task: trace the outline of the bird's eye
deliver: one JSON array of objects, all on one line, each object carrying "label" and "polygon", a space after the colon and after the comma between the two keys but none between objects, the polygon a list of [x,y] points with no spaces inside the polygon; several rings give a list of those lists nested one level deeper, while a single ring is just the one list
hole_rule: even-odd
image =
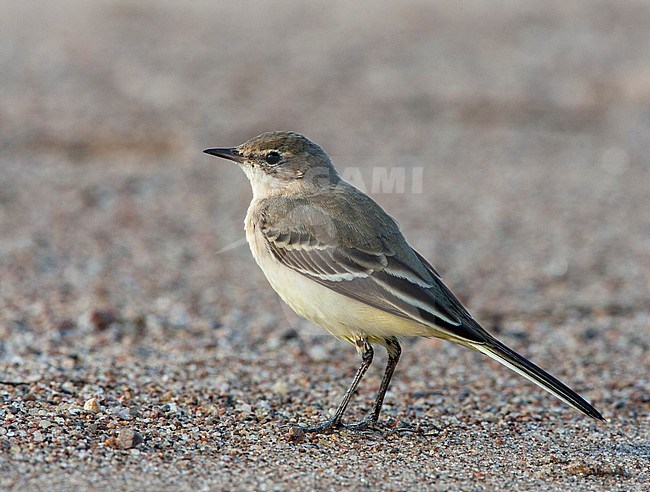
[{"label": "bird's eye", "polygon": [[271,151],[266,154],[265,159],[266,163],[270,165],[274,165],[280,162],[281,158],[281,155],[276,151]]}]

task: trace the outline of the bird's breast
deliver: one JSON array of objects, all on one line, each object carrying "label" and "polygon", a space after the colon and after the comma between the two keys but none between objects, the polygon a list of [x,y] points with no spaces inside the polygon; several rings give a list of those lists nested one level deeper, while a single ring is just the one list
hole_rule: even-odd
[{"label": "bird's breast", "polygon": [[284,302],[292,308],[297,314],[326,328],[332,335],[350,342],[360,335],[365,336],[372,340],[393,336],[407,336],[411,335],[430,336],[429,329],[418,323],[400,318],[339,293],[322,285],[279,262],[271,252],[267,241],[261,232],[254,204],[251,204],[245,223],[246,236],[253,256],[269,282]]}]

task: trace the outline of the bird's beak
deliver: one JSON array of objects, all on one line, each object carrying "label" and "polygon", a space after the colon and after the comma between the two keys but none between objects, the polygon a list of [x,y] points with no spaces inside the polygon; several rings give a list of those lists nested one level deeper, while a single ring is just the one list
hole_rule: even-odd
[{"label": "bird's beak", "polygon": [[234,161],[240,163],[244,161],[244,158],[239,152],[236,148],[214,148],[210,149],[207,149],[202,152],[226,159]]}]

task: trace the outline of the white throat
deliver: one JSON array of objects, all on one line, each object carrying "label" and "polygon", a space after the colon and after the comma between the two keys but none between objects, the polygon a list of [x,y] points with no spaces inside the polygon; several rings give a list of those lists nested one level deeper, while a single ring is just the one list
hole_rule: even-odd
[{"label": "white throat", "polygon": [[253,193],[253,199],[257,200],[281,193],[286,190],[287,186],[286,183],[264,172],[257,166],[243,165],[242,168],[249,180],[250,181]]}]

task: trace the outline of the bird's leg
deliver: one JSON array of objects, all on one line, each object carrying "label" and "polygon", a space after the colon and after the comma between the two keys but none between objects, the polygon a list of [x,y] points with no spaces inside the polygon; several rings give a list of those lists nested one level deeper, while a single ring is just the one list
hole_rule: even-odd
[{"label": "bird's leg", "polygon": [[357,423],[344,425],[345,428],[351,430],[364,430],[372,427],[378,422],[385,395],[396,367],[399,361],[401,353],[401,347],[396,337],[386,338],[383,344],[388,352],[388,360],[385,372],[378,391],[371,413],[363,420]]},{"label": "bird's leg", "polygon": [[298,426],[301,430],[307,432],[322,433],[326,433],[342,426],[341,419],[352,396],[356,390],[361,380],[372,362],[374,353],[372,347],[368,341],[364,339],[356,342],[357,351],[361,354],[362,362],[350,386],[346,392],[334,415],[329,419],[315,426],[304,427]]}]

